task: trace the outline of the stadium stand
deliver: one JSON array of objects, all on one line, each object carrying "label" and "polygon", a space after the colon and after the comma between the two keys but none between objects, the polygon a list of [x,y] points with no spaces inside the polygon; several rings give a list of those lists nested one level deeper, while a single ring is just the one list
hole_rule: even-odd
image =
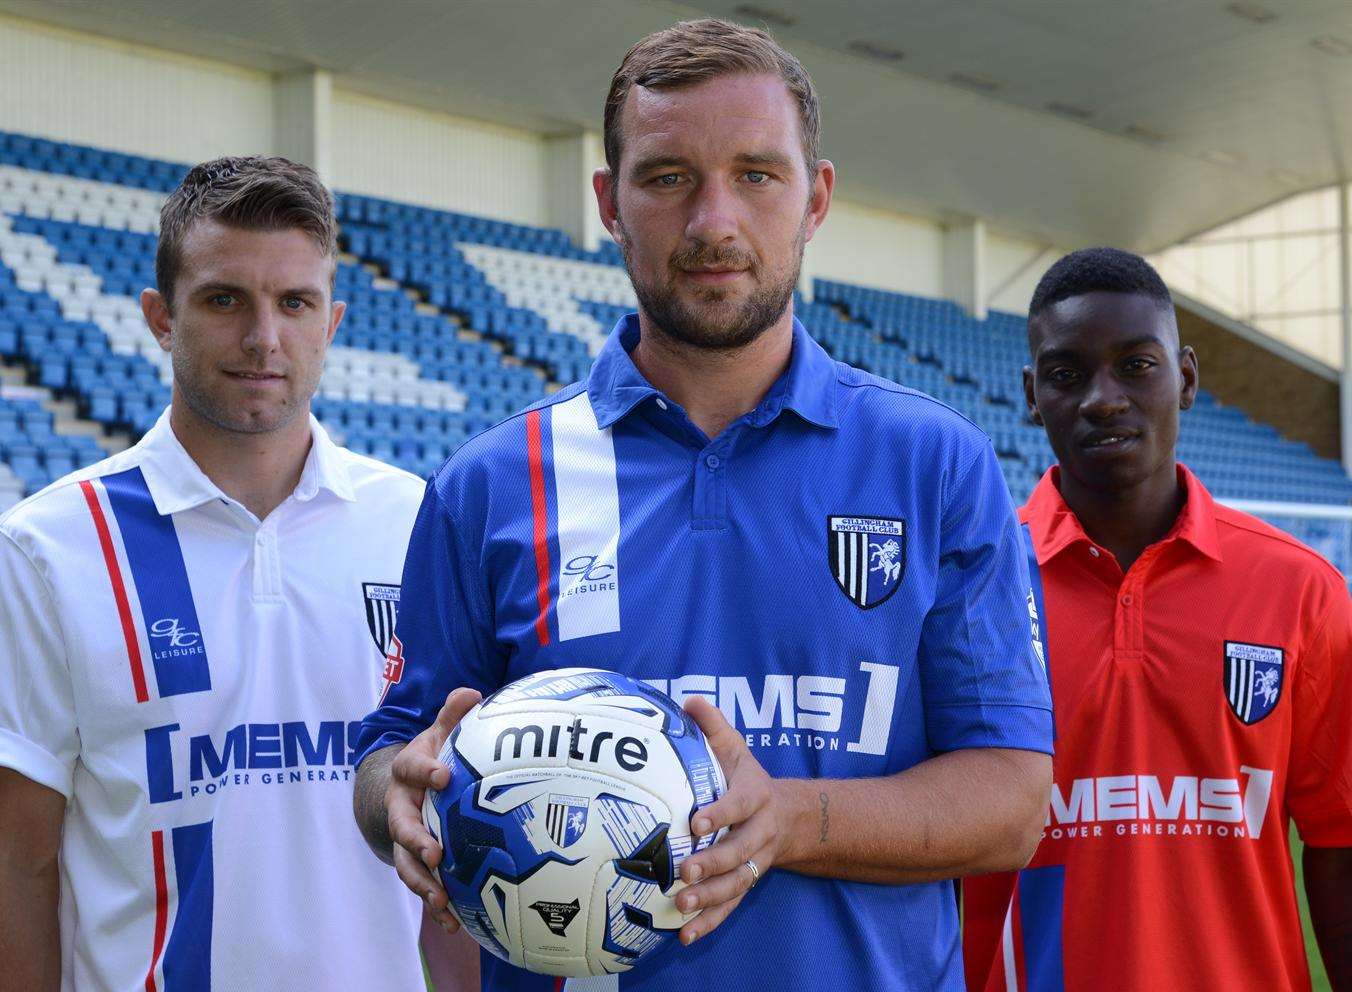
[{"label": "stadium stand", "polygon": [[[616,246],[589,253],[573,245],[563,233],[362,196],[339,195],[342,258],[336,292],[350,307],[325,371],[314,411],[340,441],[426,476],[467,437],[557,387],[584,376],[614,320],[636,304]],[[153,281],[154,234],[160,202],[185,172],[182,165],[0,132],[0,361],[23,368],[30,383],[75,401],[81,416],[136,438],[152,424],[169,399],[170,363],[144,328],[136,296]],[[1024,317],[999,311],[978,322],[953,303],[818,280],[812,302],[797,301],[804,324],[835,357],[930,394],[964,413],[991,435],[1015,499],[1024,499],[1052,457],[1043,433],[1025,418],[1018,371],[1025,360]],[[1184,459],[1221,498],[1342,505],[1352,502],[1352,483],[1338,465],[1204,393],[1185,417],[1180,449]],[[65,437],[53,429],[51,415],[38,400],[4,401],[0,396],[0,507],[104,453],[90,437]],[[1333,522],[1301,520],[1299,536],[1339,557]]]}]

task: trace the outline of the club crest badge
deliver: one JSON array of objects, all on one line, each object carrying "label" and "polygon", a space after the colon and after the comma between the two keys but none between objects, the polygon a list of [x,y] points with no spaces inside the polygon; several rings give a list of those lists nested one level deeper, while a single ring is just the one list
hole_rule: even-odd
[{"label": "club crest badge", "polygon": [[362,582],[368,628],[376,647],[382,658],[387,657],[390,653],[400,598],[401,585]]},{"label": "club crest badge", "polygon": [[905,520],[856,516],[829,516],[828,521],[828,563],[838,588],[860,608],[869,609],[882,603],[892,596],[900,585],[905,568]]},{"label": "club crest badge", "polygon": [[1223,687],[1230,707],[1244,725],[1252,725],[1270,714],[1279,700],[1284,679],[1284,651],[1280,648],[1226,640],[1224,646]]},{"label": "club crest badge", "polygon": [[580,839],[584,832],[587,824],[590,800],[585,797],[554,794],[549,797],[546,813],[546,824],[549,835],[556,845],[561,848],[567,848]]}]

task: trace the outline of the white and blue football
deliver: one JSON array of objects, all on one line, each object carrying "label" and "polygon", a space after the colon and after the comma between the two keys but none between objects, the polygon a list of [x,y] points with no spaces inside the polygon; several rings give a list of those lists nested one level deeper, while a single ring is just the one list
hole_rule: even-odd
[{"label": "white and blue football", "polygon": [[599,669],[576,668],[537,673],[506,686],[472,709],[448,738],[440,757],[452,770],[447,788],[427,793],[423,819],[445,851],[439,870],[454,914],[483,948],[514,965],[548,975],[576,977],[624,972],[671,941],[689,916],[678,911],[673,898],[683,886],[677,872],[685,857],[712,844],[718,836],[691,837],[690,821],[696,810],[717,800],[726,790],[724,775],[699,728],[669,696],[645,683]]}]

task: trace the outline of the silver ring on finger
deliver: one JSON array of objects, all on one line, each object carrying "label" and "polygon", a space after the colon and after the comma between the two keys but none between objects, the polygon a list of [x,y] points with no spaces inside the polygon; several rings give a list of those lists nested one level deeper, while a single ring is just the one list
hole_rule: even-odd
[{"label": "silver ring on finger", "polygon": [[760,878],[760,871],[754,860],[748,858],[744,863],[749,869],[752,876],[748,891],[756,885]]}]

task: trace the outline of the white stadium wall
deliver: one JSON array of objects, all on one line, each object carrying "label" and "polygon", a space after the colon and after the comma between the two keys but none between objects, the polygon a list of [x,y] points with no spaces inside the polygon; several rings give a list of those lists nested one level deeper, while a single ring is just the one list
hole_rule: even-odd
[{"label": "white stadium wall", "polygon": [[[226,154],[279,153],[277,132],[314,122],[285,99],[288,82],[275,75],[0,15],[0,129],[187,163]],[[608,237],[596,219],[587,176],[601,158],[599,136],[550,137],[521,129],[434,112],[347,91],[337,79],[318,89],[326,103],[318,117],[327,135],[326,177],[335,189],[490,217],[528,225],[560,227],[589,247]],[[806,270],[811,276],[929,297],[944,296],[944,226],[938,221],[863,206],[838,198],[827,221],[810,246]],[[1038,276],[1055,255],[1032,242],[987,232],[983,280],[989,307],[1022,312]]]},{"label": "white stadium wall", "polygon": [[934,222],[853,204],[846,200],[836,199],[825,222],[809,246],[810,272],[814,277],[857,284],[875,288],[933,297],[942,296],[942,228]]},{"label": "white stadium wall", "polygon": [[1022,314],[1026,312],[1037,282],[1051,264],[1065,252],[1055,247],[989,232],[986,239],[987,269],[987,304],[989,308]]},{"label": "white stadium wall", "polygon": [[269,74],[43,26],[0,15],[0,129],[181,162],[198,161],[225,154],[270,152],[273,139],[273,85]]},{"label": "white stadium wall", "polygon": [[[809,247],[810,274],[814,277],[847,282],[868,287],[931,297],[944,297],[944,225],[937,221],[878,209],[836,199],[825,223]],[[1062,251],[1052,246],[989,230],[984,235],[985,262],[981,276],[987,308],[1024,313],[1038,279]]]},{"label": "white stadium wall", "polygon": [[548,148],[545,138],[527,131],[453,117],[337,90],[333,99],[332,184],[339,190],[388,198],[536,226],[550,225],[547,179]]},{"label": "white stadium wall", "polygon": [[[0,129],[187,163],[227,154],[276,153],[276,76],[0,15]],[[531,225],[548,225],[545,138],[525,131],[451,117],[335,90],[332,99],[331,182],[338,189],[463,211]]]},{"label": "white stadium wall", "polygon": [[1190,239],[1155,255],[1152,259],[1171,288],[1179,290],[1334,369],[1341,369],[1340,287],[1338,241],[1338,188],[1332,187],[1294,195],[1274,205]]}]

